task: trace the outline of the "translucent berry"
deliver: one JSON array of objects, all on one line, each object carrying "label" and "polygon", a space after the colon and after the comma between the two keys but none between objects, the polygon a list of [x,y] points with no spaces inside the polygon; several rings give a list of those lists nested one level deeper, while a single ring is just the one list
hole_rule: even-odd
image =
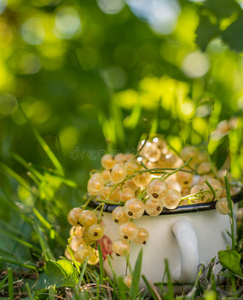
[{"label": "translucent berry", "polygon": [[137,237],[132,241],[136,244],[144,244],[144,246],[149,238],[149,232],[144,228],[138,228],[138,232]]},{"label": "translucent berry", "polygon": [[[165,181],[167,184],[169,188],[169,189],[173,189],[179,191],[177,192],[181,192],[182,189],[179,183],[175,180],[170,179],[171,177],[170,175],[169,179],[165,180]],[[176,178],[176,174],[172,174],[175,175],[175,179]]]},{"label": "translucent berry", "polygon": [[133,180],[134,179],[129,179],[131,180],[126,180],[122,188],[125,189],[126,188],[130,188],[136,192],[136,191],[138,188],[138,187]]},{"label": "translucent berry", "polygon": [[203,185],[199,184],[198,184],[196,185],[195,185],[191,188],[190,193],[191,194],[195,194],[201,191],[202,189],[203,191]]},{"label": "translucent berry", "polygon": [[148,185],[151,180],[151,174],[150,176],[149,172],[146,172],[139,174],[134,177],[133,180],[135,184],[139,187],[143,187]]},{"label": "translucent berry", "polygon": [[195,162],[197,158],[198,154],[199,153],[197,148],[193,146],[188,146],[184,147],[180,154],[183,161],[185,162],[191,158],[189,157],[192,157],[192,161],[190,162]]},{"label": "translucent berry", "polygon": [[198,179],[198,184],[203,185],[206,179],[207,180],[214,177],[213,176],[212,174],[206,174],[208,175],[204,175],[200,176],[199,181]]},{"label": "translucent berry", "polygon": [[114,188],[116,189],[112,188],[114,187],[106,186],[103,191],[99,196],[101,199],[105,199],[109,200],[113,202],[118,202],[119,199],[118,198],[119,188]]},{"label": "translucent berry", "polygon": [[87,245],[83,244],[85,245],[81,245],[77,250],[75,254],[75,256],[76,260],[80,262],[81,263],[83,263],[86,259],[87,257],[91,257],[93,253],[93,248],[91,246]]},{"label": "translucent berry", "polygon": [[68,217],[68,221],[71,225],[76,226],[78,225],[78,219],[81,214],[84,211],[81,208],[77,207],[78,208],[74,208],[69,212]]},{"label": "translucent berry", "polygon": [[175,209],[179,204],[181,200],[181,194],[176,190],[169,190],[169,192],[167,196],[163,199],[163,202],[164,206],[168,208],[169,209]]},{"label": "translucent berry", "polygon": [[130,188],[123,188],[123,189],[119,191],[119,200],[125,202],[129,200],[130,199],[135,197],[135,193],[134,190],[133,190]]},{"label": "translucent berry", "polygon": [[207,160],[207,155],[206,157],[205,153],[201,152],[199,152],[197,157],[195,161],[196,164],[200,164],[200,163],[208,161]]},{"label": "translucent berry", "polygon": [[76,250],[80,247],[79,246],[85,243],[82,237],[80,236],[74,236],[71,238],[70,245],[70,246],[73,251],[78,251]]},{"label": "translucent berry", "polygon": [[124,284],[129,288],[131,287],[132,280],[132,276],[130,275],[126,275],[123,279]]},{"label": "translucent berry", "polygon": [[95,173],[97,174],[93,174],[89,180],[87,186],[88,193],[92,195],[97,195],[101,193],[103,191],[104,187],[104,182],[103,178],[101,174]]},{"label": "translucent berry", "polygon": [[163,209],[163,205],[162,201],[151,198],[149,198],[145,203],[145,211],[146,211],[148,215],[153,216],[157,216],[161,213]]},{"label": "translucent berry", "polygon": [[129,217],[125,214],[124,209],[124,207],[123,206],[119,206],[115,208],[112,212],[112,218],[114,222],[118,224],[122,224],[127,222],[129,221]]},{"label": "translucent berry", "polygon": [[134,158],[129,160],[125,163],[125,166],[127,170],[127,174],[131,175],[132,174],[137,171],[141,170],[141,166],[138,161]]},{"label": "translucent berry", "polygon": [[113,168],[113,167],[116,163],[115,159],[114,158],[111,154],[106,154],[102,157],[101,162],[101,163],[104,168],[109,170]]},{"label": "translucent berry", "polygon": [[119,153],[115,155],[115,160],[116,164],[119,163],[125,164],[124,163],[126,162],[127,158],[126,159],[126,154],[122,153]]},{"label": "translucent berry", "polygon": [[87,228],[88,227],[92,226],[92,225],[97,223],[97,216],[94,211],[88,210],[84,210],[79,217],[79,222],[82,226]]},{"label": "translucent berry", "polygon": [[[182,172],[184,171],[180,171],[176,173],[178,183],[183,187],[186,187],[190,186],[193,180],[193,175],[192,173]],[[188,168],[184,168],[185,170],[189,170]]]},{"label": "translucent berry", "polygon": [[133,198],[124,203],[124,211],[128,217],[135,219],[139,218],[143,215],[144,211],[144,204],[140,199],[136,198]]},{"label": "translucent berry", "polygon": [[72,260],[71,254],[70,253],[67,247],[64,252],[65,257],[69,260]]},{"label": "translucent berry", "polygon": [[130,246],[129,241],[123,239],[119,239],[115,241],[114,241],[112,245],[112,249],[114,253],[118,256],[124,256],[129,254],[130,252]]},{"label": "translucent berry", "polygon": [[[230,210],[229,210],[227,198],[221,198],[217,201],[216,205],[216,209],[218,213],[224,215],[229,214]],[[233,203],[232,201],[232,205],[233,207]]]},{"label": "translucent berry", "polygon": [[208,162],[202,162],[202,163],[198,165],[197,169],[197,173],[200,175],[206,174],[211,172],[211,164]]},{"label": "translucent berry", "polygon": [[137,227],[134,223],[130,222],[129,222],[122,224],[119,228],[118,233],[120,237],[126,240],[134,240],[137,236],[138,232],[138,228]]},{"label": "translucent berry", "polygon": [[94,240],[98,240],[102,238],[104,234],[104,227],[100,224],[95,224],[91,226],[87,229],[87,234],[90,239]]},{"label": "translucent berry", "polygon": [[85,229],[84,227],[80,226],[72,226],[69,232],[70,236],[74,235],[77,236],[82,236]]},{"label": "translucent berry", "polygon": [[106,169],[102,172],[102,176],[105,183],[106,182],[110,180],[110,171],[107,169]]},{"label": "translucent berry", "polygon": [[110,178],[113,183],[119,183],[123,181],[126,177],[127,173],[127,169],[126,169],[125,165],[121,164],[118,164],[114,165],[114,166],[110,172]]},{"label": "translucent berry", "polygon": [[93,254],[89,257],[88,262],[89,265],[95,265],[99,262],[99,258],[98,251],[94,249],[93,250]]},{"label": "translucent berry", "polygon": [[[209,179],[208,180],[209,183],[215,191],[216,197],[217,198],[219,198],[222,192],[222,187],[221,183],[217,179],[211,178]],[[207,193],[204,198],[204,201],[209,202],[207,201],[211,201],[213,200],[213,196],[212,192],[208,193]],[[210,190],[209,186],[205,183],[204,182],[203,189],[205,191]]]},{"label": "translucent berry", "polygon": [[150,198],[159,200],[163,198],[168,194],[169,190],[169,188],[167,184],[164,180],[160,179],[155,179],[150,182],[150,183],[147,187],[147,193]]},{"label": "translucent berry", "polygon": [[161,152],[157,146],[153,143],[149,142],[147,142],[143,149],[143,156],[148,160],[151,162],[155,162],[159,160],[161,156]]},{"label": "translucent berry", "polygon": [[167,142],[166,144],[165,140],[162,139],[157,137],[154,137],[152,140],[153,144],[158,148],[163,155],[167,154],[168,153]]}]

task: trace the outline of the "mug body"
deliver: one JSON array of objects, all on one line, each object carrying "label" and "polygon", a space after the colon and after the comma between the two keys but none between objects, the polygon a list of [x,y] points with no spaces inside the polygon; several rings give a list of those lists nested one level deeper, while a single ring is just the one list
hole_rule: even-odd
[{"label": "mug body", "polygon": [[[131,250],[129,256],[129,261],[132,268],[133,269],[142,246],[143,248],[143,254],[141,274],[144,274],[148,280],[154,283],[161,282],[164,277],[165,271],[165,259],[168,259],[170,274],[173,282],[177,282],[185,284],[194,282],[198,273],[199,264],[203,264],[207,266],[220,250],[225,250],[229,244],[231,247],[231,240],[227,233],[231,231],[229,215],[218,214],[215,208],[211,210],[164,215],[153,217],[145,215],[133,222],[138,226],[147,229],[149,233],[149,238],[146,245],[137,245],[131,242]],[[119,225],[113,222],[110,212],[104,212],[103,222],[105,229],[105,234],[110,238],[112,242],[119,238],[118,231]],[[115,274],[124,276],[130,272],[126,263],[126,257],[119,257],[112,253],[112,264]],[[113,277],[112,272],[107,260],[104,260],[104,267],[109,277]],[[220,271],[220,266],[218,263],[213,271],[215,275]],[[140,281],[140,288],[146,287],[144,283]],[[165,275],[164,283],[167,280]]]}]

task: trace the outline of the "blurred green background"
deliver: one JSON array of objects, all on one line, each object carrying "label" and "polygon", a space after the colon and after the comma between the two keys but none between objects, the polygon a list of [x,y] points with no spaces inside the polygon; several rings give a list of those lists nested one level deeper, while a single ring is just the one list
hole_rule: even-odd
[{"label": "blurred green background", "polygon": [[[231,156],[231,170],[234,177],[241,178],[243,165],[242,152],[243,132],[242,128],[243,90],[243,18],[242,1],[224,0],[220,1],[139,0],[86,0],[81,1],[41,0],[0,0],[0,139],[1,147],[0,158],[4,165],[0,177],[2,189],[14,199],[28,210],[37,207],[51,224],[57,224],[66,233],[67,224],[65,220],[68,210],[81,203],[90,169],[100,167],[100,154],[110,149],[122,151],[135,149],[141,136],[147,130],[143,118],[148,120],[151,132],[157,132],[166,136],[169,143],[179,152],[187,143],[205,146],[210,132],[211,136],[208,149],[218,167],[223,165],[227,157]],[[65,170],[66,177],[77,183],[78,189],[61,187],[63,181],[52,175],[52,170],[62,173],[44,151],[47,144]],[[20,107],[46,143],[42,148]],[[11,220],[11,210],[6,213],[8,205],[2,200],[2,219]],[[31,163],[41,175],[37,174],[19,158]],[[10,170],[16,172],[13,177]]]}]

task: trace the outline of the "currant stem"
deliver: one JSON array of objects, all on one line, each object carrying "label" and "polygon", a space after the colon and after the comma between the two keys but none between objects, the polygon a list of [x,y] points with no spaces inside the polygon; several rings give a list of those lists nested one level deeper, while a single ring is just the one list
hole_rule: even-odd
[{"label": "currant stem", "polygon": [[[179,171],[182,171],[183,167],[184,167],[190,163],[193,158],[194,157],[190,157],[183,165],[171,172],[166,175],[163,179],[164,180],[165,180],[170,176]],[[191,171],[189,172],[194,174],[194,172]]]}]

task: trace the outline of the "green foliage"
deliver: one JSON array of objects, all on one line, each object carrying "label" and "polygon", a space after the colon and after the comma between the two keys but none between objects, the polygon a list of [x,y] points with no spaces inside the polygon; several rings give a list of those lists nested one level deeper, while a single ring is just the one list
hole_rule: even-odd
[{"label": "green foliage", "polygon": [[222,265],[222,266],[226,268],[234,274],[235,274],[243,278],[243,275],[240,263],[241,259],[241,255],[234,250],[225,250],[223,251],[219,251],[218,255],[220,262]]}]

